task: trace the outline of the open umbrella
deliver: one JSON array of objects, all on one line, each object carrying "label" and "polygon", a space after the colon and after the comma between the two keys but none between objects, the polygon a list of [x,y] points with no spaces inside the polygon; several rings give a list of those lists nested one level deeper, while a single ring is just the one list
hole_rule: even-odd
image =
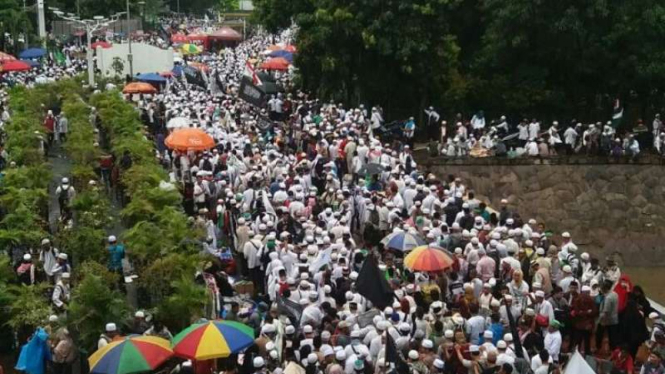
[{"label": "open umbrella", "polygon": [[172,149],[184,151],[191,150],[200,151],[209,149],[215,146],[215,143],[213,138],[202,130],[195,128],[184,128],[176,130],[165,139],[166,146]]},{"label": "open umbrella", "polygon": [[191,325],[173,338],[173,350],[176,355],[180,357],[196,360],[204,360],[227,357],[234,353],[240,352],[254,343],[254,333],[252,328],[241,323],[232,321],[210,321]]},{"label": "open umbrella", "polygon": [[284,71],[288,70],[288,66],[291,64],[287,60],[281,57],[276,57],[278,58],[272,58],[268,61],[263,63],[260,67],[261,69],[268,70],[277,70]]},{"label": "open umbrella", "polygon": [[33,60],[21,60],[19,61],[23,62],[31,67],[37,67],[41,65],[39,61]]},{"label": "open umbrella", "polygon": [[128,94],[153,94],[157,92],[157,89],[153,86],[147,83],[139,82],[133,82],[126,85],[123,89],[123,93]]},{"label": "open umbrella", "polygon": [[0,52],[0,63],[4,63],[4,62],[16,60],[17,59],[13,56],[9,54],[4,52]]},{"label": "open umbrella", "polygon": [[410,269],[417,271],[440,271],[452,266],[453,260],[443,249],[424,245],[413,249],[404,259],[404,265]]},{"label": "open umbrella", "polygon": [[285,59],[291,63],[293,62],[293,54],[294,53],[283,50],[277,50],[279,51],[274,51],[270,52],[269,56],[272,57],[281,57]]},{"label": "open umbrella", "polygon": [[367,174],[374,175],[379,174],[384,171],[384,167],[382,165],[375,163],[370,163],[366,164],[360,169],[358,174],[363,175]]},{"label": "open umbrella", "polygon": [[91,47],[94,50],[96,50],[98,46],[104,49],[107,49],[112,47],[111,43],[110,43],[106,41],[98,41],[93,43],[92,42]]},{"label": "open umbrella", "polygon": [[139,81],[155,83],[165,83],[166,79],[160,75],[155,73],[145,73],[141,74],[137,74],[136,79]]},{"label": "open umbrella", "polygon": [[171,119],[167,123],[166,127],[170,129],[180,128],[184,128],[188,127],[191,122],[191,120],[187,118],[183,117],[175,117]]},{"label": "open umbrella", "polygon": [[240,33],[229,27],[223,27],[213,32],[209,36],[210,38],[215,40],[232,41],[238,41],[242,40],[242,36]]},{"label": "open umbrella", "polygon": [[197,54],[201,53],[201,48],[200,48],[194,44],[183,44],[181,48],[181,51],[185,54]]},{"label": "open umbrella", "polygon": [[173,352],[170,348],[170,344],[167,340],[157,337],[135,335],[125,338],[124,340],[113,342],[98,350],[90,356],[88,360],[91,374],[128,374],[146,372],[154,370],[167,360],[173,356]]},{"label": "open umbrella", "polygon": [[42,48],[28,48],[30,49],[23,50],[18,56],[22,59],[32,59],[39,58],[43,57],[46,53],[46,50]]},{"label": "open umbrella", "polygon": [[400,231],[398,232],[392,233],[387,236],[381,241],[386,248],[393,249],[398,251],[405,252],[417,247],[425,245],[425,241],[416,234],[409,233],[409,232]]},{"label": "open umbrella", "polygon": [[8,61],[0,65],[0,71],[3,72],[21,71],[25,71],[30,70],[31,66],[28,64],[22,61],[16,60],[12,60],[14,61]]}]

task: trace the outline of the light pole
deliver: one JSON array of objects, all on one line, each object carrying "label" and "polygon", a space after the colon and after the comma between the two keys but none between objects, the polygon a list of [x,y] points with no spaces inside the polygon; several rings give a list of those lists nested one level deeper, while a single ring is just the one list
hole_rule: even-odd
[{"label": "light pole", "polygon": [[123,13],[119,13],[111,16],[111,18],[106,18],[102,16],[95,16],[91,19],[87,19],[81,20],[77,17],[73,17],[66,15],[61,11],[56,8],[50,8],[56,16],[65,20],[78,24],[85,29],[87,37],[87,54],[86,52],[87,59],[88,81],[90,88],[94,87],[94,76],[93,55],[91,39],[93,33],[103,27],[106,27],[117,20]]},{"label": "light pole", "polygon": [[132,54],[131,35],[130,14],[130,6],[129,0],[126,0],[126,4],[127,26],[128,48],[128,59],[130,76],[133,77],[133,58]]}]

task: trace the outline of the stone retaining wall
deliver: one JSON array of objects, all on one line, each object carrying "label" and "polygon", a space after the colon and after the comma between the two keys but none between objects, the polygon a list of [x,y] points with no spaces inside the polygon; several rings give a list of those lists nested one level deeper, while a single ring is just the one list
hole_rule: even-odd
[{"label": "stone retaining wall", "polygon": [[445,177],[449,174],[461,177],[480,199],[488,202],[496,208],[502,198],[508,198],[511,209],[516,209],[524,219],[535,218],[558,234],[569,230],[581,249],[602,257],[615,253],[627,266],[665,266],[665,167],[661,166],[661,160],[631,164],[603,164],[594,159],[577,159],[575,164],[544,164],[537,160],[503,160],[489,159],[464,161],[437,158],[417,157],[424,170],[433,171],[438,177]]}]

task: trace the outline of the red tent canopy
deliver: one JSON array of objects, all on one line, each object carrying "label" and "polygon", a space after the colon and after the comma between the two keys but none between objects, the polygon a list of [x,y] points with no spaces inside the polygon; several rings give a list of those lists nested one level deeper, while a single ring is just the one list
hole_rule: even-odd
[{"label": "red tent canopy", "polygon": [[210,38],[215,40],[232,41],[238,41],[242,40],[242,35],[234,29],[227,27],[222,27],[209,35]]},{"label": "red tent canopy", "polygon": [[288,66],[291,64],[286,59],[279,57],[277,58],[273,58],[263,63],[260,67],[261,69],[268,70],[277,70],[284,71],[288,70]]},{"label": "red tent canopy", "polygon": [[26,63],[22,61],[18,60],[11,60],[13,61],[8,61],[3,63],[0,66],[0,72],[22,71],[25,71],[30,70],[31,66]]},{"label": "red tent canopy", "polygon": [[208,49],[209,40],[209,36],[206,34],[198,33],[196,34],[191,34],[187,35],[188,41],[189,42],[193,44],[199,45],[204,47],[204,49]]},{"label": "red tent canopy", "polygon": [[188,39],[186,35],[178,33],[171,35],[171,42],[176,43],[184,43],[188,42]]}]

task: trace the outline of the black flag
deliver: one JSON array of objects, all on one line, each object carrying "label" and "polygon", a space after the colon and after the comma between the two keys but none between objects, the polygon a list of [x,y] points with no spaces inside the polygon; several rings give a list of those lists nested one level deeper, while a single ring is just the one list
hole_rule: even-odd
[{"label": "black flag", "polygon": [[359,274],[356,283],[356,289],[358,293],[368,299],[376,307],[382,309],[392,304],[394,294],[383,274],[379,270],[374,257],[370,255],[364,262]]},{"label": "black flag", "polygon": [[513,341],[515,345],[515,351],[517,358],[523,358],[523,351],[520,339],[519,340],[519,335],[515,321],[509,306],[504,306],[506,307],[507,315],[512,336],[513,336]]},{"label": "black flag", "polygon": [[386,364],[394,364],[394,367],[397,373],[408,373],[409,369],[408,365],[403,359],[401,355],[398,351],[396,347],[395,343],[390,333],[386,331],[386,337],[385,360]]},{"label": "black flag", "polygon": [[303,307],[299,304],[294,302],[293,301],[282,297],[278,295],[276,299],[278,310],[280,314],[286,315],[294,326],[299,326],[303,311]]}]

